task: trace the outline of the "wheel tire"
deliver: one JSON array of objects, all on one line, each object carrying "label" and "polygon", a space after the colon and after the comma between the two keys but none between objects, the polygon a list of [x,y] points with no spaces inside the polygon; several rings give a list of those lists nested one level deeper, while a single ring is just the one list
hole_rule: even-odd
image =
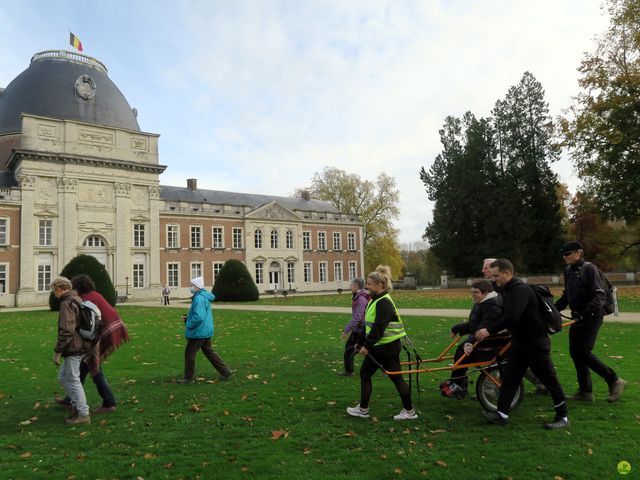
[{"label": "wheel tire", "polygon": [[[497,412],[497,403],[499,391],[499,387],[494,383],[485,375],[481,373],[476,383],[476,396],[482,407],[489,412]],[[521,382],[516,392],[511,404],[511,410],[515,409],[522,401],[524,397],[524,384]],[[494,368],[487,371],[499,380],[500,376],[500,368]]]}]

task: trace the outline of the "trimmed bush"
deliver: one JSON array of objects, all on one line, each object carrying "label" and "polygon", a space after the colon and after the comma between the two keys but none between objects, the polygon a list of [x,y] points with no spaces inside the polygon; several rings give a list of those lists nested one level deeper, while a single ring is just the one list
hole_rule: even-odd
[{"label": "trimmed bush", "polygon": [[230,259],[225,262],[216,279],[212,291],[218,301],[256,301],[259,297],[258,289],[253,279],[245,266],[241,261],[234,259]]},{"label": "trimmed bush", "polygon": [[[98,292],[114,307],[116,303],[116,292],[106,268],[95,258],[89,255],[78,255],[71,260],[61,271],[60,276],[64,276],[71,280],[75,276],[81,274],[86,274],[92,279]],[[51,311],[59,311],[59,300],[52,294],[50,294],[49,303]]]}]

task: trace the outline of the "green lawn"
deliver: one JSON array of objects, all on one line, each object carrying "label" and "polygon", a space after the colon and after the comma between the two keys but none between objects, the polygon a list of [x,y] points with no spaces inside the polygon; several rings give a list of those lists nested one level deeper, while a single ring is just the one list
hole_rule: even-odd
[{"label": "green lawn", "polygon": [[[216,311],[216,344],[221,355],[237,373],[230,382],[219,382],[203,356],[197,358],[198,385],[178,385],[173,382],[182,372],[184,343],[179,315],[184,309],[123,306],[119,309],[133,336],[104,366],[120,405],[115,413],[93,417],[93,424],[74,428],[63,424],[64,412],[51,400],[60,392],[51,358],[56,332],[56,314],[49,312],[20,312],[0,314],[0,401],[3,407],[0,428],[0,479],[51,479],[177,479],[181,478],[368,479],[418,478],[501,479],[567,479],[618,478],[616,466],[621,459],[631,462],[633,479],[640,469],[637,441],[640,436],[640,400],[638,392],[640,333],[636,324],[605,323],[596,352],[630,382],[620,403],[607,404],[604,381],[595,379],[595,404],[570,405],[571,430],[546,432],[540,424],[553,416],[550,398],[527,395],[522,405],[512,413],[512,425],[503,428],[483,423],[478,402],[468,398],[460,402],[441,397],[436,387],[446,374],[421,375],[421,397],[413,396],[421,415],[418,421],[399,423],[390,418],[402,407],[390,382],[380,374],[375,377],[370,420],[348,418],[344,408],[358,403],[359,380],[334,375],[341,367],[342,346],[338,335],[348,315]],[[424,357],[435,355],[448,341],[447,331],[452,319],[406,318],[407,329]],[[571,394],[575,388],[574,374],[566,346],[566,332],[554,337],[554,356],[561,380]],[[100,403],[90,380],[86,390],[92,406]]]},{"label": "green lawn", "polygon": [[[453,308],[470,308],[472,303],[469,289],[449,289],[445,290],[393,291],[393,297],[396,304],[399,308],[425,308],[430,309]],[[254,304],[278,305],[340,306],[351,306],[351,294],[346,291],[341,294],[319,295],[306,296],[293,294],[286,297],[270,295],[264,295]],[[618,287],[619,305],[620,311],[627,312],[640,312],[640,287],[633,286],[627,287]],[[562,293],[562,289],[555,288],[551,290],[557,298]]]}]

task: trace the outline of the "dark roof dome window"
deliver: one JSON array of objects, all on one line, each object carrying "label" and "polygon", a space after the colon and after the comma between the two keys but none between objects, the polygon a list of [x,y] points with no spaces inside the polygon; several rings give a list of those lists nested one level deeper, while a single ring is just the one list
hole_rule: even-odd
[{"label": "dark roof dome window", "polygon": [[81,122],[125,129],[133,131],[140,131],[135,113],[124,96],[108,76],[107,69],[103,63],[92,57],[62,50],[50,50],[37,53],[32,57],[29,67],[8,84],[0,94],[0,135],[6,133],[17,133],[21,131],[21,114],[27,114]]}]

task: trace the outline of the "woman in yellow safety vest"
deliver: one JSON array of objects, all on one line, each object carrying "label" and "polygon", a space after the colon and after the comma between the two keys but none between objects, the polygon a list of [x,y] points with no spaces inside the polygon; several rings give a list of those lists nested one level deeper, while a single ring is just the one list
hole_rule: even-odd
[{"label": "woman in yellow safety vest", "polygon": [[[369,418],[369,401],[372,391],[372,376],[379,369],[378,364],[382,365],[386,371],[400,371],[401,338],[406,335],[402,321],[389,294],[392,289],[392,280],[389,266],[381,265],[367,277],[366,287],[371,296],[371,300],[367,306],[365,313],[365,333],[358,343],[361,347],[358,353],[362,354],[364,358],[360,371],[361,387],[361,397],[359,405],[347,408],[347,413],[353,417]],[[394,418],[396,421],[417,419],[418,415],[412,405],[410,388],[404,380],[402,375],[389,375],[390,379],[394,384],[402,400],[403,408]]]}]

